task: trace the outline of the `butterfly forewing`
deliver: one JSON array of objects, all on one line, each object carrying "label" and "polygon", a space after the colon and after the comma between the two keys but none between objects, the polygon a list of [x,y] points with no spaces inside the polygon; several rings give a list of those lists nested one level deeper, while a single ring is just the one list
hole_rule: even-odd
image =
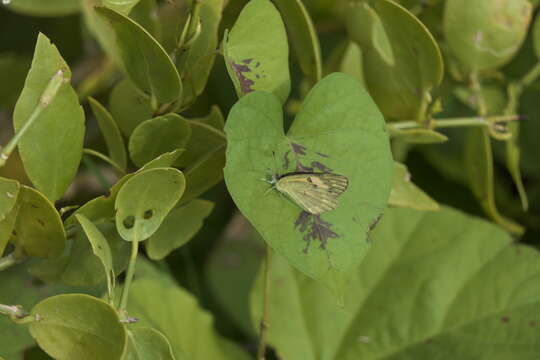
[{"label": "butterfly forewing", "polygon": [[333,210],[337,207],[337,197],[347,189],[348,183],[347,177],[341,175],[329,173],[299,173],[281,176],[276,184],[276,189],[289,197],[303,209],[312,214],[319,214]]}]

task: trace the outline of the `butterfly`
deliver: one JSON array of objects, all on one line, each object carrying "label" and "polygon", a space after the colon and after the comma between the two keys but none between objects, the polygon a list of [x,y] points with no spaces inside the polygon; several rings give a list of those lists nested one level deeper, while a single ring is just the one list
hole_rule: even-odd
[{"label": "butterfly", "polygon": [[288,197],[305,211],[314,215],[316,215],[336,209],[338,204],[337,197],[343,193],[348,187],[348,177],[332,173],[301,173],[295,172],[286,174],[279,176],[274,174],[268,182],[273,186],[269,189],[275,189]]}]

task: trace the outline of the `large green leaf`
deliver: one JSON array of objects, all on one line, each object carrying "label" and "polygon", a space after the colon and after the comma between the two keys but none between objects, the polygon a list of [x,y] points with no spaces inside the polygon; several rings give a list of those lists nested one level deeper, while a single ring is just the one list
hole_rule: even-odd
[{"label": "large green leaf", "polygon": [[[345,307],[339,308],[325,288],[295,271],[277,256],[271,271],[268,339],[282,359],[363,360],[388,359],[410,360],[455,359],[511,359],[530,360],[537,359],[540,347],[537,341],[539,332],[540,288],[536,285],[540,279],[540,257],[537,250],[521,245],[509,246],[512,240],[507,234],[491,224],[465,215],[457,211],[446,208],[438,212],[424,212],[402,209],[392,209],[387,212],[373,233],[373,246],[361,265],[356,269]],[[254,319],[260,319],[261,281],[251,299],[255,312]]]},{"label": "large green leaf", "polygon": [[75,176],[82,154],[84,131],[84,113],[78,101],[77,95],[69,83],[71,72],[56,48],[45,35],[39,34],[31,68],[26,80],[24,88],[17,102],[14,113],[14,124],[16,131],[20,131],[36,107],[40,105],[41,96],[53,76],[61,70],[65,80],[54,99],[30,127],[19,142],[19,151],[27,173],[33,184],[51,200],[55,201],[61,197]]},{"label": "large green leaf", "polygon": [[135,22],[127,17],[113,10],[103,7],[94,9],[102,18],[108,20],[112,27],[115,35],[117,39],[116,43],[125,69],[132,82],[142,91],[162,103],[172,102],[176,100],[181,96],[182,90],[182,86],[179,75],[173,63],[165,51],[161,46],[145,29]]},{"label": "large green leaf", "polygon": [[216,56],[216,48],[218,44],[218,33],[223,7],[223,0],[207,0],[200,3],[200,22],[201,28],[200,33],[196,39],[185,52],[181,53],[177,62],[177,65],[182,77],[184,85],[184,104],[193,102],[203,91],[205,87]]},{"label": "large green leaf", "polygon": [[243,96],[250,92],[260,90],[274,93],[283,103],[287,100],[290,90],[290,80],[288,62],[288,43],[284,24],[278,11],[270,0],[252,0],[247,3],[230,32],[225,34],[224,45],[224,55],[227,69],[239,97]]},{"label": "large green leaf", "polygon": [[[392,181],[393,165],[383,118],[369,96],[356,80],[344,74],[336,73],[326,77],[314,87],[308,95],[288,132],[284,134],[281,102],[274,96],[264,92],[256,92],[244,97],[232,108],[225,128],[228,140],[225,179],[229,190],[236,204],[273,249],[284,256],[294,266],[306,274],[324,283],[341,298],[349,272],[363,259],[369,247],[366,237],[370,225],[385,209]],[[293,172],[333,172],[348,177],[348,188],[339,198],[337,209],[320,215],[315,215],[302,211],[300,207],[274,190],[268,192],[269,186],[263,179],[275,173],[282,174]]]},{"label": "large green leaf", "polygon": [[24,15],[35,16],[50,16],[52,17],[69,15],[78,12],[80,8],[80,2],[73,0],[49,0],[45,1],[39,0],[5,0],[3,5],[14,11]]},{"label": "large green leaf", "polygon": [[418,19],[404,8],[394,2],[386,0],[373,2],[373,7],[364,2],[353,3],[348,13],[347,26],[351,38],[360,45],[362,53],[362,61],[363,71],[368,90],[385,116],[396,119],[423,119],[426,106],[429,102],[431,97],[430,92],[436,88],[442,80],[444,69],[440,52],[437,44],[428,30]]},{"label": "large green leaf", "polygon": [[203,221],[212,212],[214,205],[212,202],[200,199],[194,199],[186,204],[172,210],[167,216],[158,230],[147,241],[145,246],[149,257],[154,260],[164,259],[169,253],[185,244],[194,237],[203,225]]},{"label": "large green leaf", "polygon": [[127,340],[127,333],[114,308],[101,300],[87,295],[77,294],[68,294],[47,298],[35,306],[32,310],[32,314],[38,317],[39,321],[34,321],[30,326],[30,332],[43,350],[56,359],[61,360],[71,360],[75,358],[83,360],[119,360],[125,351]]},{"label": "large green leaf", "polygon": [[131,158],[136,165],[141,167],[146,163],[165,153],[181,148],[185,148],[190,139],[192,130],[188,121],[179,115],[172,113],[147,120],[137,126],[131,135],[129,142],[129,150]]},{"label": "large green leaf", "polygon": [[130,300],[128,304],[128,315],[138,318],[142,326],[149,326],[161,332],[169,339],[175,355],[178,359],[203,360],[244,360],[250,358],[242,350],[224,339],[215,331],[212,324],[213,320],[210,314],[199,307],[195,298],[183,289],[159,278],[153,279],[143,278],[134,282],[130,290]]},{"label": "large green leaf", "polygon": [[59,213],[57,212],[52,203],[45,198],[41,193],[30,187],[22,186],[19,193],[17,204],[17,210],[13,236],[11,241],[28,255],[33,257],[46,258],[56,257],[61,254],[65,246],[66,236]]},{"label": "large green leaf", "polygon": [[[175,358],[172,352],[171,346],[165,336],[155,329],[140,327],[138,328],[134,328],[127,331],[128,337],[128,343],[125,356],[124,355],[123,360],[150,360],[154,359],[165,360],[174,360]],[[182,360],[182,357],[177,359]]]},{"label": "large green leaf", "polygon": [[0,177],[0,221],[4,220],[8,213],[11,212],[17,201],[17,197],[20,189],[20,185],[17,181],[5,178]]},{"label": "large green leaf", "polygon": [[475,0],[473,7],[468,0],[448,0],[445,5],[444,14],[444,32],[447,43],[453,54],[470,72],[474,72],[499,67],[505,64],[516,54],[525,38],[532,13],[532,5],[526,0]]},{"label": "large green leaf", "polygon": [[125,170],[127,165],[127,156],[124,141],[117,124],[107,109],[96,100],[90,97],[88,99],[106,143],[110,157],[121,169]]},{"label": "large green leaf", "polygon": [[121,188],[116,198],[115,207],[117,209],[116,218],[116,224],[119,234],[127,241],[143,241],[152,235],[159,227],[169,212],[174,207],[181,197],[185,189],[185,180],[184,175],[180,171],[173,168],[156,168],[139,172],[129,179]]},{"label": "large green leaf", "polygon": [[310,79],[313,84],[317,83],[322,78],[322,66],[320,45],[315,28],[310,16],[301,0],[276,0],[275,3],[280,12],[287,27],[289,36],[301,69],[304,74]]}]

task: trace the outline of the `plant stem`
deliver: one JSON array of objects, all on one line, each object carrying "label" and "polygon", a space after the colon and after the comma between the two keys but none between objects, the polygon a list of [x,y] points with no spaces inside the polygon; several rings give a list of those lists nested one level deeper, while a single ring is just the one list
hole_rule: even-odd
[{"label": "plant stem", "polygon": [[262,318],[260,324],[260,335],[257,356],[257,360],[265,360],[267,330],[269,325],[268,323],[269,313],[269,300],[270,278],[271,262],[272,254],[272,250],[270,246],[266,245],[266,251],[264,272],[263,307],[263,313]]},{"label": "plant stem", "polygon": [[129,290],[131,283],[133,279],[138,252],[138,248],[139,242],[137,238],[132,241],[131,255],[129,260],[127,272],[123,289],[121,295],[119,307],[119,310],[122,315],[125,314],[125,311],[127,303]]},{"label": "plant stem", "polygon": [[28,119],[15,135],[1,151],[0,154],[0,168],[4,166],[11,153],[18,144],[20,140],[36,120],[53,101],[65,80],[63,70],[59,70],[50,80],[42,94],[38,103]]},{"label": "plant stem", "polygon": [[96,157],[106,162],[112,166],[121,176],[126,175],[126,171],[119,166],[116,162],[109,157],[99,152],[92,149],[84,148],[83,150],[83,154],[85,154]]},{"label": "plant stem", "polygon": [[539,62],[518,82],[521,86],[521,87],[525,87],[528,86],[534,82],[540,75],[540,62]]},{"label": "plant stem", "polygon": [[[185,40],[188,44],[192,42],[193,38],[197,32],[197,28],[199,24],[201,5],[202,4],[201,0],[194,0],[193,3],[191,11],[189,23]],[[182,44],[183,47],[186,44]]]},{"label": "plant stem", "polygon": [[[431,123],[431,129],[444,128],[475,126],[486,126],[491,123],[499,123],[517,121],[520,117],[517,115],[505,115],[503,116],[491,116],[485,117],[485,116],[457,118],[437,119],[433,119]],[[387,127],[392,130],[396,130],[425,129],[424,127],[419,126],[418,121],[402,121],[400,122],[387,123]]]},{"label": "plant stem", "polygon": [[12,318],[18,318],[23,317],[27,315],[21,307],[16,305],[10,305],[0,304],[0,314],[8,315]]}]

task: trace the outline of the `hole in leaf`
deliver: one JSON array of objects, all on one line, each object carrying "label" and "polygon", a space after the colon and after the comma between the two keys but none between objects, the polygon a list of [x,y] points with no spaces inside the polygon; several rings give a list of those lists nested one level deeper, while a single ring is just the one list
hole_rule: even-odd
[{"label": "hole in leaf", "polygon": [[127,229],[131,229],[134,225],[135,221],[135,217],[131,215],[129,216],[127,216],[123,221],[123,226]]},{"label": "hole in leaf", "polygon": [[145,217],[143,218],[147,220],[149,219],[153,216],[154,212],[152,209],[151,209],[145,211],[143,217]]}]

